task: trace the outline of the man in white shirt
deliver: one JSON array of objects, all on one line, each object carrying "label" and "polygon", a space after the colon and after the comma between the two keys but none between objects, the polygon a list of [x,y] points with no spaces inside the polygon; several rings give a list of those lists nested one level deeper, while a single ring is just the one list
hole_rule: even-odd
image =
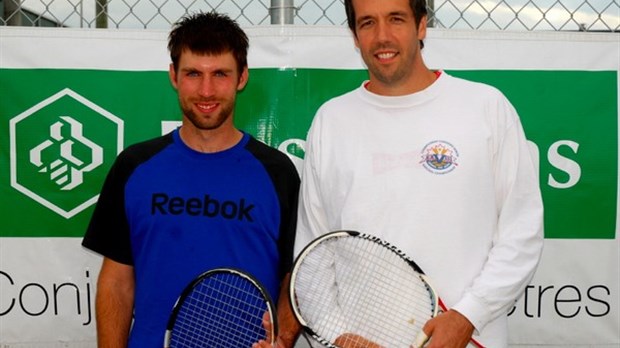
[{"label": "man in white shirt", "polygon": [[452,77],[443,71],[431,71],[425,65],[421,53],[426,32],[426,4],[424,0],[345,0],[348,23],[369,73],[369,80],[353,91],[326,102],[318,111],[309,131],[303,172],[295,254],[316,237],[333,230],[348,229],[376,235],[397,246],[414,258],[430,277],[449,310],[426,323],[424,331],[431,338],[427,347],[465,347],[472,337],[487,347],[507,347],[507,313],[532,278],[539,261],[543,243],[543,208],[537,174],[518,115],[508,100],[493,87]]}]

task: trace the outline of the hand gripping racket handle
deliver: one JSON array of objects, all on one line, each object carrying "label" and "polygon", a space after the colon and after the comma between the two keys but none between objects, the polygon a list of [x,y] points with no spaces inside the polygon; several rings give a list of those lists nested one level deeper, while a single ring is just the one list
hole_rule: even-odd
[{"label": "hand gripping racket handle", "polygon": [[420,331],[417,335],[413,344],[410,348],[421,348],[425,345],[428,340],[429,337],[423,332],[425,331]]},{"label": "hand gripping racket handle", "polygon": [[[433,316],[434,318],[438,314],[437,311],[440,307],[443,312],[448,310],[442,300],[438,297],[436,292],[429,281],[426,275],[419,275],[426,284],[434,298],[432,299],[439,305],[436,305],[436,311]],[[429,338],[427,334],[422,330],[416,335],[414,342],[409,348],[421,348],[428,342]],[[471,338],[470,343],[479,348],[485,348],[483,345],[473,338]]]},{"label": "hand gripping racket handle", "polygon": [[[425,274],[420,274],[420,277],[426,285],[432,297],[433,302],[435,303],[434,310],[432,317],[435,317],[439,312],[439,305],[438,305],[441,301],[438,296],[434,288],[431,284],[428,278]],[[417,335],[411,348],[422,348],[427,342],[429,338],[422,329]]]},{"label": "hand gripping racket handle", "polygon": [[[425,331],[420,331],[416,337],[413,344],[409,347],[412,348],[422,348],[427,343],[429,338],[424,332]],[[479,348],[483,348],[485,347],[473,338],[471,338],[470,343]]]}]

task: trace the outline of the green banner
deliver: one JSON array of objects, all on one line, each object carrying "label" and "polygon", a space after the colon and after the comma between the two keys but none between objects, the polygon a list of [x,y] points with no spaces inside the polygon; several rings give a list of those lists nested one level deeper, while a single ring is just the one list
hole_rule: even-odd
[{"label": "green banner", "polygon": [[[175,92],[170,85],[166,72],[36,69],[0,69],[0,85],[6,86],[0,96],[2,170],[0,176],[3,183],[0,200],[4,222],[0,237],[78,237],[83,235],[102,183],[118,151],[129,145],[162,134],[162,121],[179,121],[180,117]],[[615,239],[617,188],[618,80],[617,71],[474,71],[447,71],[453,75],[494,85],[507,95],[520,114],[528,139],[537,147],[540,170],[540,180],[545,206],[545,238]],[[367,77],[364,70],[299,69],[265,69],[251,69],[249,84],[239,96],[235,118],[238,126],[275,148],[289,139],[304,139],[315,111],[327,99],[355,88]],[[303,159],[303,148],[294,146],[286,149],[289,154]]]},{"label": "green banner", "polygon": [[616,219],[618,160],[618,77],[616,71],[591,72],[585,71],[453,71],[453,75],[490,84],[500,89],[511,101],[519,113],[528,138],[538,146],[540,165],[540,182],[545,208],[545,238],[615,239]]}]

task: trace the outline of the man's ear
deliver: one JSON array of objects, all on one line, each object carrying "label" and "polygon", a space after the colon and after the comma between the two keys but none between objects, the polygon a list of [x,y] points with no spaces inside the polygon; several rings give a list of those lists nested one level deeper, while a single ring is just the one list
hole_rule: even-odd
[{"label": "man's ear", "polygon": [[172,85],[176,90],[177,88],[177,74],[173,63],[170,63],[169,68],[169,78]]},{"label": "man's ear", "polygon": [[427,17],[425,14],[421,19],[419,24],[418,27],[418,40],[422,41],[426,38],[427,30]]},{"label": "man's ear", "polygon": [[248,66],[245,66],[242,71],[241,76],[240,74],[239,81],[237,86],[237,90],[240,91],[246,86],[249,79],[249,71]]},{"label": "man's ear", "polygon": [[356,48],[359,49],[359,44],[357,36],[355,32],[351,31],[350,32],[353,38],[354,42]]}]

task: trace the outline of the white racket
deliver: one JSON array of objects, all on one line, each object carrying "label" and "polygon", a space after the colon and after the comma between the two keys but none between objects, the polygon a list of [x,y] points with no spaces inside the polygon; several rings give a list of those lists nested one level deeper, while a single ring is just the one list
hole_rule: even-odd
[{"label": "white racket", "polygon": [[[290,288],[290,299],[294,314],[306,332],[317,341],[328,347],[422,347],[428,339],[422,330],[425,323],[439,313],[443,304],[420,267],[396,247],[374,236],[353,231],[335,231],[319,237],[307,245],[297,258],[291,273]],[[472,341],[475,346],[483,348],[478,342]]]}]

